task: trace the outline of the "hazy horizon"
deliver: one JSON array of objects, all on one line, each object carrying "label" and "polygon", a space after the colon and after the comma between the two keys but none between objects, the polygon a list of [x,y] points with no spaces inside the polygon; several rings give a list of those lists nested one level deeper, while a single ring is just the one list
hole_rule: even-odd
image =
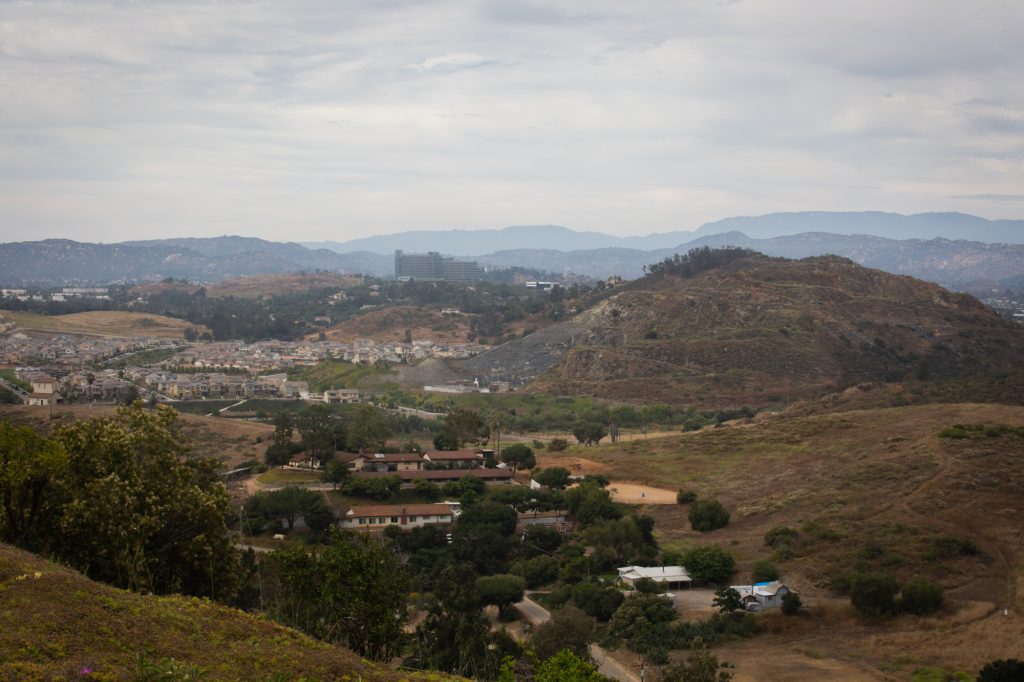
[{"label": "hazy horizon", "polygon": [[6,97],[0,107],[0,242],[60,238],[99,242],[238,234],[280,241],[340,241],[412,230],[497,229],[512,225],[555,225],[625,237],[691,230],[721,218],[804,211],[962,212],[994,219],[1024,218],[1024,116],[1018,78],[1024,67],[1024,7],[991,0],[968,3],[927,0],[829,5],[788,0],[766,3],[721,0],[631,3],[563,1],[545,4],[412,0],[382,6],[309,0],[283,5],[235,0],[219,3],[154,1],[140,3],[2,2],[0,65]]}]

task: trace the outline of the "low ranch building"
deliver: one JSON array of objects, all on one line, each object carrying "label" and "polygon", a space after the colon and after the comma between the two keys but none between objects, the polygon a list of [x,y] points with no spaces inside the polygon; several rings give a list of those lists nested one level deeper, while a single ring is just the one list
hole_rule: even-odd
[{"label": "low ranch building", "polygon": [[516,533],[522,534],[528,526],[543,526],[553,528],[563,533],[568,532],[574,529],[574,524],[567,517],[566,512],[554,510],[555,511],[542,511],[532,510],[518,513]]},{"label": "low ranch building", "polygon": [[738,592],[745,609],[749,611],[757,611],[774,608],[780,608],[782,604],[782,596],[792,591],[788,587],[779,581],[768,581],[745,585],[730,586]]},{"label": "low ranch building", "polygon": [[420,470],[424,468],[424,459],[419,453],[383,453],[365,454],[343,453],[337,457],[345,464],[350,471],[367,471],[390,472]]},{"label": "low ranch building", "polygon": [[693,579],[685,568],[681,566],[661,566],[652,567],[629,566],[618,568],[618,581],[633,588],[638,580],[645,579],[652,580],[667,590],[688,588],[692,586]]},{"label": "low ranch building", "polygon": [[482,450],[458,450],[454,451],[429,451],[422,457],[425,461],[430,463],[432,468],[480,468],[484,466],[484,455]]},{"label": "low ranch building", "polygon": [[362,531],[380,531],[393,524],[404,530],[428,525],[453,523],[457,515],[456,510],[448,504],[438,503],[434,504],[378,505],[352,506],[342,516],[338,524],[342,529]]},{"label": "low ranch building", "polygon": [[503,483],[507,484],[512,482],[512,471],[505,469],[481,469],[464,469],[410,470],[390,472],[364,471],[356,471],[352,475],[357,478],[373,478],[391,476],[396,476],[401,479],[404,487],[411,487],[418,481],[423,480],[439,484],[455,481],[468,476],[481,478],[487,483]]}]

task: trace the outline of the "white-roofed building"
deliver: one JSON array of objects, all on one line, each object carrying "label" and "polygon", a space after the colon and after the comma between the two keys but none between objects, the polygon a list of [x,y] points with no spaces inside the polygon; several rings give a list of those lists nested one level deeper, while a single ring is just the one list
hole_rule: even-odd
[{"label": "white-roofed building", "polygon": [[745,609],[752,611],[758,611],[771,608],[780,608],[782,604],[782,596],[792,591],[780,581],[757,582],[752,585],[735,585],[730,587],[738,592]]},{"label": "white-roofed building", "polygon": [[683,566],[658,566],[652,567],[628,566],[618,568],[619,581],[633,587],[637,581],[646,578],[650,579],[667,589],[689,588],[694,580]]}]

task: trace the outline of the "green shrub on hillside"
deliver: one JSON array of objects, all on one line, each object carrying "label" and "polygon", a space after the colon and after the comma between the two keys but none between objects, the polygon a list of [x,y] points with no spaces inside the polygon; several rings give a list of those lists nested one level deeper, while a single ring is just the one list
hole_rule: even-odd
[{"label": "green shrub on hillside", "polygon": [[693,529],[702,532],[707,532],[728,526],[730,515],[722,503],[716,500],[696,500],[691,506],[688,517]]}]

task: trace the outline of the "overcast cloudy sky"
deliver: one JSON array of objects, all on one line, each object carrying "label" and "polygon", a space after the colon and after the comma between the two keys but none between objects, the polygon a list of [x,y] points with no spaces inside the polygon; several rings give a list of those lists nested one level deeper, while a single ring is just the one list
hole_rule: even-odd
[{"label": "overcast cloudy sky", "polygon": [[408,229],[493,227],[551,223],[624,235],[695,228],[709,219],[794,210],[964,211],[991,218],[1024,216],[1024,4],[1018,0],[716,0],[527,2],[300,0],[0,2],[0,241],[62,237],[93,241],[240,234],[279,240],[343,239]]}]

